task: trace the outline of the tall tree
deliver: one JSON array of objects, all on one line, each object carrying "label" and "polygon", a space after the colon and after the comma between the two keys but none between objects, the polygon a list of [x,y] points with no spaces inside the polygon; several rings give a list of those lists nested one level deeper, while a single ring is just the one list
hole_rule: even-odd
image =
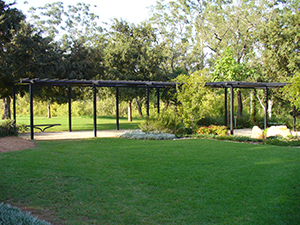
[{"label": "tall tree", "polygon": [[173,74],[173,78],[182,73],[191,73],[204,68],[204,59],[203,44],[202,40],[196,32],[193,25],[194,20],[190,6],[182,3],[182,1],[167,1],[161,0],[157,1],[156,5],[151,7],[152,16],[149,21],[158,31],[158,36],[160,43],[164,44],[165,48],[163,49],[164,59],[162,65],[163,71],[167,74]]},{"label": "tall tree", "polygon": [[7,69],[8,58],[6,52],[6,44],[10,42],[13,37],[12,32],[14,30],[18,30],[20,26],[20,22],[25,19],[25,15],[19,10],[13,7],[15,3],[7,4],[2,0],[0,0],[0,66],[0,98],[3,98],[3,108],[4,112],[2,118],[7,119],[11,117],[10,112],[10,97],[8,88],[6,84],[7,80],[7,76],[8,72]]},{"label": "tall tree", "polygon": [[[212,75],[212,79],[215,81],[245,81],[250,79],[250,81],[254,72],[252,68],[251,70],[245,62],[241,63],[239,63],[234,59],[233,55],[233,51],[229,48],[227,48],[222,55],[222,58],[218,61],[216,63],[215,70],[213,74]],[[241,117],[242,116],[243,108],[242,99],[240,90],[237,91],[238,106],[237,117]]]},{"label": "tall tree", "polygon": [[1,94],[8,97],[12,95],[12,88],[5,84],[10,82],[12,83],[16,81],[21,78],[52,78],[57,76],[60,67],[61,55],[56,46],[52,43],[51,45],[51,39],[47,38],[44,38],[40,35],[34,32],[34,31],[30,25],[25,23],[26,22],[21,22],[21,28],[17,31],[12,31],[13,36],[9,42],[5,44],[5,61],[1,61],[1,70],[2,68],[1,79],[2,89]]},{"label": "tall tree", "polygon": [[[110,32],[107,45],[105,49],[105,55],[106,77],[107,79],[118,80],[128,80],[159,81],[165,81],[169,79],[168,75],[163,75],[160,69],[160,64],[163,57],[161,53],[162,51],[162,46],[157,43],[156,35],[154,30],[150,24],[144,23],[138,25],[130,24],[125,21],[115,19],[113,24],[111,27],[112,31]],[[129,106],[133,99],[138,96],[145,96],[145,90],[130,89],[126,88],[121,90],[122,91],[121,98],[129,102]]]}]

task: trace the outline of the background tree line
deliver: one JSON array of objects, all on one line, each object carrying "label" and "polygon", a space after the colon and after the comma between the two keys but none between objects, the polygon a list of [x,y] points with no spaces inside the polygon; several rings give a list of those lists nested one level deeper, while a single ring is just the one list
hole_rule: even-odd
[{"label": "background tree line", "polygon": [[[228,80],[262,82],[281,82],[292,81],[292,85],[284,92],[275,91],[270,99],[269,110],[275,105],[287,106],[291,103],[299,104],[297,100],[299,93],[299,28],[300,16],[298,0],[261,0],[257,1],[247,0],[232,1],[228,0],[214,1],[192,0],[158,1],[151,9],[151,18],[137,25],[127,21],[115,19],[109,23],[106,29],[97,24],[99,17],[90,12],[91,5],[81,3],[65,7],[62,2],[47,4],[43,7],[29,9],[29,19],[13,5],[0,0],[1,11],[0,20],[1,55],[0,62],[0,98],[4,99],[4,118],[9,117],[9,106],[12,90],[6,84],[22,78],[100,79],[123,80],[146,80],[169,81],[185,73],[179,80],[184,81],[183,77],[188,81],[189,77],[195,73],[205,77],[206,81],[223,81]],[[43,88],[37,92],[36,96],[48,102],[66,102],[62,94],[67,90],[56,88]],[[242,117],[244,100],[250,97],[264,103],[263,94],[258,91],[253,92],[237,90],[238,110],[237,116]],[[121,97],[130,104],[134,99],[138,106],[143,100],[144,93],[138,90],[123,89]],[[75,89],[74,98],[84,98],[87,94]],[[164,101],[168,104],[170,100],[163,92]],[[114,91],[107,89],[105,95]],[[18,93],[23,94],[24,90],[20,88]]]}]

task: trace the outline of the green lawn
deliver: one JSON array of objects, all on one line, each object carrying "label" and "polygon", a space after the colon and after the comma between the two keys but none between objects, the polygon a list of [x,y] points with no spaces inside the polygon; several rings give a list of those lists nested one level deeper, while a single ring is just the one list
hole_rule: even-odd
[{"label": "green lawn", "polygon": [[[69,131],[69,122],[68,117],[54,117],[49,119],[45,117],[34,117],[34,124],[61,124],[61,126],[56,126],[48,129],[44,132],[65,131]],[[93,117],[84,116],[86,117],[72,117],[72,131],[84,131],[93,130]],[[116,118],[108,117],[97,117],[97,130],[109,130],[116,129]],[[128,118],[120,118],[119,123],[120,129],[139,129],[138,125],[141,123],[142,119],[137,118],[133,118],[133,122],[128,122]],[[30,125],[30,116],[22,116],[17,118],[17,124],[23,124]],[[41,132],[37,129],[35,129],[35,132]]]},{"label": "green lawn", "polygon": [[21,205],[26,204],[31,207],[51,210],[60,224],[221,224],[271,224],[300,224],[300,149],[296,148],[269,146],[199,139],[164,141],[154,141],[96,138],[87,140],[57,141],[37,141],[38,147],[34,149],[0,154],[0,201]]}]

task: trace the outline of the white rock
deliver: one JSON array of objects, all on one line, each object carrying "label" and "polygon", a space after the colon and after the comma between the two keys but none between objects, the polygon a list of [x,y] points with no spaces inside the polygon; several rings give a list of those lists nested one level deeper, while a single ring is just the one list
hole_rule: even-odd
[{"label": "white rock", "polygon": [[291,130],[287,128],[288,127],[284,125],[282,126],[272,126],[269,128],[268,128],[267,132],[266,137],[277,136],[288,137],[286,136],[292,135]]},{"label": "white rock", "polygon": [[264,137],[263,130],[258,127],[259,126],[254,126],[252,130],[252,133],[251,138],[260,139],[264,139]]}]

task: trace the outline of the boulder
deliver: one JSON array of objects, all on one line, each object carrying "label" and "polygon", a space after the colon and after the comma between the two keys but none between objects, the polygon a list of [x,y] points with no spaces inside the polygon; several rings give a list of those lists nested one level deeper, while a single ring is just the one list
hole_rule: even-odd
[{"label": "boulder", "polygon": [[264,139],[264,137],[263,130],[258,127],[259,126],[254,126],[252,130],[252,133],[251,138],[260,139]]},{"label": "boulder", "polygon": [[268,128],[267,132],[266,137],[277,136],[288,137],[286,136],[292,135],[291,130],[287,128],[288,127],[284,125],[282,126],[272,126],[269,128]]}]

